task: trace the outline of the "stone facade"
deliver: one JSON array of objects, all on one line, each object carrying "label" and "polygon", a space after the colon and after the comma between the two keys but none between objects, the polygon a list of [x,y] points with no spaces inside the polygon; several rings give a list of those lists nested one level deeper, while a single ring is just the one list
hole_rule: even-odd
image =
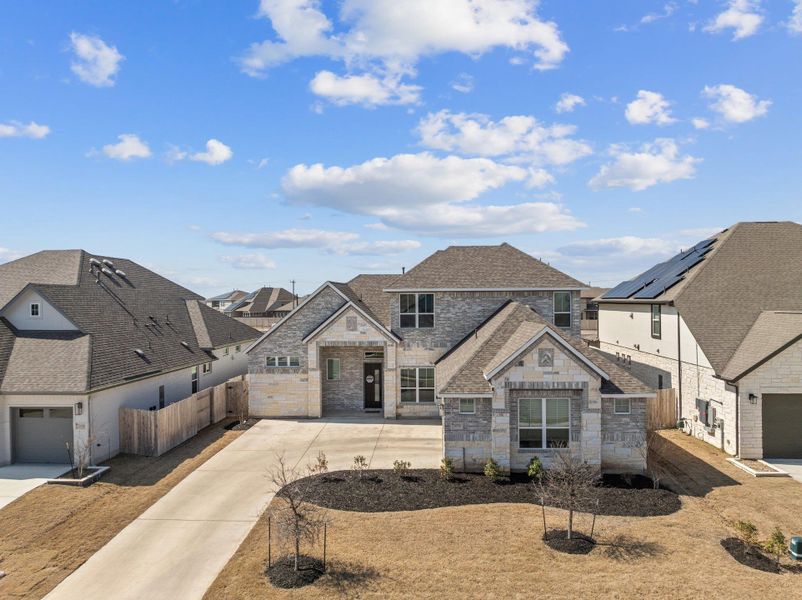
[{"label": "stone facade", "polygon": [[606,397],[602,400],[601,423],[601,459],[606,471],[627,473],[638,472],[645,470],[645,462],[647,411],[647,400],[638,398],[630,399],[630,414],[615,414],[614,409],[614,400]]},{"label": "stone facade", "polygon": [[443,424],[444,456],[452,460],[456,469],[462,471],[481,471],[485,463],[492,455],[491,431],[492,415],[491,398],[474,398],[475,414],[460,414],[459,410],[460,402],[459,398],[446,398],[443,403]]},{"label": "stone facade", "polygon": [[[363,379],[365,347],[358,347],[347,346],[343,347],[320,347],[320,356],[322,387],[322,409],[324,415],[335,413],[352,412],[362,411],[364,407],[364,392]],[[340,363],[340,374],[337,380],[329,379],[327,371],[327,359],[338,359]]]}]

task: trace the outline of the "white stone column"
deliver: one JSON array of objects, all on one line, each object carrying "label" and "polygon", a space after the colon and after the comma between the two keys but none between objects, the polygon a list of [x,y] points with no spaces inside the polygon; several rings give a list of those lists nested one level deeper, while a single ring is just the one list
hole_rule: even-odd
[{"label": "white stone column", "polygon": [[396,348],[395,344],[384,344],[384,371],[383,375],[384,379],[384,418],[393,419],[397,418],[398,389],[399,385],[398,372],[396,357]]},{"label": "white stone column", "polygon": [[307,344],[308,348],[308,366],[307,403],[307,414],[309,417],[318,418],[322,416],[322,385],[321,374],[319,364],[319,350],[317,342],[311,342]]}]

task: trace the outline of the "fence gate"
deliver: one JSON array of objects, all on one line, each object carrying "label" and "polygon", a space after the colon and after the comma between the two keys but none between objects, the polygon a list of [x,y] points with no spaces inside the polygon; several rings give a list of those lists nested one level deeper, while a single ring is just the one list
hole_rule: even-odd
[{"label": "fence gate", "polygon": [[655,398],[647,401],[647,430],[651,431],[676,427],[678,417],[677,413],[676,392],[673,388],[657,390]]}]

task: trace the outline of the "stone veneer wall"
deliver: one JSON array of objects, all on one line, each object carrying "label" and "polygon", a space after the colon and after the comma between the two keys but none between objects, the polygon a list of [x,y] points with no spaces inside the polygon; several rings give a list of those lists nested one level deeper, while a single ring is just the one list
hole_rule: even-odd
[{"label": "stone veneer wall", "polygon": [[443,424],[444,456],[453,460],[455,470],[475,472],[481,471],[485,463],[492,456],[491,433],[492,411],[491,398],[475,398],[475,414],[471,415],[459,414],[459,408],[460,400],[456,398],[446,398],[443,403]]},{"label": "stone veneer wall", "polygon": [[[324,416],[334,412],[362,412],[364,408],[363,366],[366,347],[321,347],[320,352],[320,365],[322,384],[322,407]],[[329,358],[340,358],[340,380],[328,380],[327,375],[327,362]]]},{"label": "stone veneer wall", "polygon": [[602,399],[601,426],[602,436],[601,453],[602,469],[606,472],[614,472],[631,473],[644,472],[646,468],[646,459],[645,452],[647,417],[647,400],[643,398],[630,398],[630,414],[614,414],[614,400],[609,398]]}]

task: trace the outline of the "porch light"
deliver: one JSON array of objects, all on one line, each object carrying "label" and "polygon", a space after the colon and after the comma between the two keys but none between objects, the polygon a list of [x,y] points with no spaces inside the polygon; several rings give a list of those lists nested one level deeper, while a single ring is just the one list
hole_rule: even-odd
[{"label": "porch light", "polygon": [[748,397],[750,404],[757,404],[757,397],[755,394],[751,393],[748,396]]},{"label": "porch light", "polygon": [[83,411],[83,403],[81,402],[77,402],[74,406],[74,415],[81,415]]}]

